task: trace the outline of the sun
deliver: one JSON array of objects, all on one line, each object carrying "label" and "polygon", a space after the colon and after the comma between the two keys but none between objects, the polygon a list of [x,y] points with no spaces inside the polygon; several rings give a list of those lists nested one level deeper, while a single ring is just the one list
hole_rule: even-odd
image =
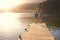
[{"label": "sun", "polygon": [[0,0],[0,9],[8,10],[9,9],[13,7],[18,5],[23,4],[23,0]]}]

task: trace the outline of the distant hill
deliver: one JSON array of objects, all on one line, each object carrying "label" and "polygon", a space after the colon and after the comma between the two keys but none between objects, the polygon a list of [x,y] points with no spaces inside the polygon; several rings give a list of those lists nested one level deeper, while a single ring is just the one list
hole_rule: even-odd
[{"label": "distant hill", "polygon": [[33,10],[34,10],[38,7],[39,3],[27,3],[25,4],[19,5],[11,9],[12,12],[33,12]]},{"label": "distant hill", "polygon": [[37,5],[40,3],[28,3],[20,5],[19,5],[12,9],[26,9],[24,10],[29,9],[34,9],[39,6]]},{"label": "distant hill", "polygon": [[38,7],[38,3],[28,3],[30,4],[25,4],[18,6],[18,8],[23,9],[36,9],[34,8]]}]

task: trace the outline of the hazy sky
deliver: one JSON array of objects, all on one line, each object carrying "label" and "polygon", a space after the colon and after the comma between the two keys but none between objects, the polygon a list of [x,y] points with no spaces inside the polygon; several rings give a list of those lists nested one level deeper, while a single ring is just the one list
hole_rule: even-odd
[{"label": "hazy sky", "polygon": [[22,2],[27,3],[39,3],[47,0],[22,0]]},{"label": "hazy sky", "polygon": [[47,1],[45,0],[9,0],[11,1],[7,0],[0,0],[0,9],[5,9],[5,10],[15,6],[20,4],[29,3],[40,3],[44,1]]}]

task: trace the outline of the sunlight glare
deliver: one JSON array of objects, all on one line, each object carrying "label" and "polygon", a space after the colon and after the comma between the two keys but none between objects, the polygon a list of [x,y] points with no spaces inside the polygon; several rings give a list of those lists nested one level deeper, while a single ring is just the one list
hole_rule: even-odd
[{"label": "sunlight glare", "polygon": [[[6,12],[6,13],[0,13],[0,28],[2,28],[0,29],[1,31],[9,31],[15,28],[19,27],[19,23],[21,22],[19,21],[19,14],[16,13],[9,13],[9,12]],[[2,30],[1,29],[2,29]]]},{"label": "sunlight glare", "polygon": [[10,8],[23,3],[23,1],[21,0],[0,0],[0,9],[5,9],[6,10],[10,9]]}]

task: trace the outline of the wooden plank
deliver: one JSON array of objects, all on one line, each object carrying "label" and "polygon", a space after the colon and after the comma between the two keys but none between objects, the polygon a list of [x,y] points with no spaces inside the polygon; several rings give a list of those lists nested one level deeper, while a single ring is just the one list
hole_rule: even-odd
[{"label": "wooden plank", "polygon": [[47,27],[42,27],[45,25],[41,24],[33,24],[35,23],[29,25],[31,26],[28,28],[28,32],[23,32],[22,35],[22,39],[25,40],[54,40],[54,36],[53,36]]}]

